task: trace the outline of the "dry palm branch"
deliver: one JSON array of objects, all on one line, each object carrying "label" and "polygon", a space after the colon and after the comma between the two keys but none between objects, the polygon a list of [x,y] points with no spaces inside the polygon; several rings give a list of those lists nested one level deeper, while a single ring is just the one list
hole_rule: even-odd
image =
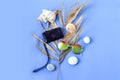
[{"label": "dry palm branch", "polygon": [[[70,7],[67,13],[66,19],[65,17],[64,8],[64,4],[63,2],[62,9],[63,10],[58,9],[60,10],[57,10],[57,14],[59,15],[57,15],[59,19],[59,23],[63,26],[62,28],[64,28],[64,26],[65,26],[69,23],[73,23],[75,25],[76,29],[77,30],[73,33],[71,33],[67,32],[64,37],[63,40],[67,41],[70,45],[75,45],[73,44],[77,43],[78,39],[79,38],[82,31],[85,25],[86,24],[81,25],[82,20],[83,22],[83,18],[82,14],[81,16],[78,16],[78,15],[81,11],[87,4],[89,2],[86,2],[81,5],[75,9],[76,10],[71,11],[71,8],[74,8],[75,5],[79,3],[77,1],[75,4]],[[39,42],[46,45],[47,49],[56,55],[57,56],[50,55],[52,54],[47,55],[46,51],[38,45],[35,46],[42,52],[40,53],[42,53],[46,55],[51,59],[58,61],[60,62],[58,63],[62,63],[67,54],[71,51],[71,47],[70,46],[67,50],[63,51],[62,52],[59,50],[58,51],[57,43],[60,41],[56,41],[49,43],[51,44],[48,44],[37,35],[34,33],[32,34],[34,38],[38,40]],[[47,30],[45,30],[44,26],[41,24],[41,29],[42,27],[43,32],[51,29],[53,29],[58,27],[56,21],[52,23],[47,23],[48,26]],[[77,21],[74,23],[72,22],[78,18],[76,17],[79,17]],[[61,52],[60,54],[58,52]],[[51,28],[50,27],[51,24]],[[58,58],[59,56],[59,60]]]}]

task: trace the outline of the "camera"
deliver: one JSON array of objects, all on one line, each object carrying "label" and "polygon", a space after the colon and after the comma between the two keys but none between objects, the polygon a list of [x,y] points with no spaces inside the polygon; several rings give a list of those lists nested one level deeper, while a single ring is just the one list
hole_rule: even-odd
[{"label": "camera", "polygon": [[61,27],[50,30],[47,31],[42,33],[44,40],[46,43],[49,43],[56,40],[60,39],[64,37],[64,35],[61,28],[59,28]]}]

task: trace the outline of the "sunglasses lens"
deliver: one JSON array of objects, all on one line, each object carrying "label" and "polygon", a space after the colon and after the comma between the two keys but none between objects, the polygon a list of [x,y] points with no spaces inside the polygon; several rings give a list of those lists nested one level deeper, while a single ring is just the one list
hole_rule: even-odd
[{"label": "sunglasses lens", "polygon": [[80,54],[83,50],[82,46],[78,44],[76,44],[72,46],[72,52],[76,54]]}]

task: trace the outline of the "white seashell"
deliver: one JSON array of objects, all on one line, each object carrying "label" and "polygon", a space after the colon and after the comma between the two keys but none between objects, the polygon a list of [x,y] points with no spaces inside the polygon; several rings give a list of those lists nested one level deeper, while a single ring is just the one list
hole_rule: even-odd
[{"label": "white seashell", "polygon": [[38,17],[38,21],[42,21],[47,22],[47,21],[53,23],[55,21],[56,17],[56,16],[55,12],[50,11],[45,9],[43,9],[42,12],[42,14]]},{"label": "white seashell", "polygon": [[70,23],[69,22],[66,26],[66,30],[70,33],[74,33],[76,30],[76,28],[74,24]]}]

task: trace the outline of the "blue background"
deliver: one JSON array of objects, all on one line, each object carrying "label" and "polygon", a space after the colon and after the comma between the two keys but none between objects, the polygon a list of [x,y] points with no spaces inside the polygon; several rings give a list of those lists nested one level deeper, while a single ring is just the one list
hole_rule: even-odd
[{"label": "blue background", "polygon": [[[32,32],[34,32],[38,34],[41,33],[40,26],[41,25],[37,22],[37,18],[43,9],[48,9],[55,10],[61,7],[62,3],[62,0],[0,0],[0,80],[56,80],[56,71],[52,72],[50,72],[45,69],[35,74],[31,71],[45,63],[46,57],[39,52],[36,48],[33,42]],[[89,45],[84,45],[85,49],[83,56],[79,55],[75,55],[76,56],[80,59],[80,63],[78,65],[74,66],[70,66],[67,62],[68,57],[72,56],[75,54],[71,53],[69,54],[64,61],[61,66],[62,70],[61,69],[62,79],[60,80],[120,80],[120,26],[120,0],[89,0],[89,3],[84,12],[84,16],[88,17],[88,23],[85,28],[81,35],[81,39],[86,35],[90,36],[92,39],[92,43]],[[65,9],[67,10],[69,6],[69,5],[73,4],[74,0],[66,0],[65,3]],[[50,62],[55,64],[57,64],[53,61]],[[79,43],[83,44],[82,41]]]}]

